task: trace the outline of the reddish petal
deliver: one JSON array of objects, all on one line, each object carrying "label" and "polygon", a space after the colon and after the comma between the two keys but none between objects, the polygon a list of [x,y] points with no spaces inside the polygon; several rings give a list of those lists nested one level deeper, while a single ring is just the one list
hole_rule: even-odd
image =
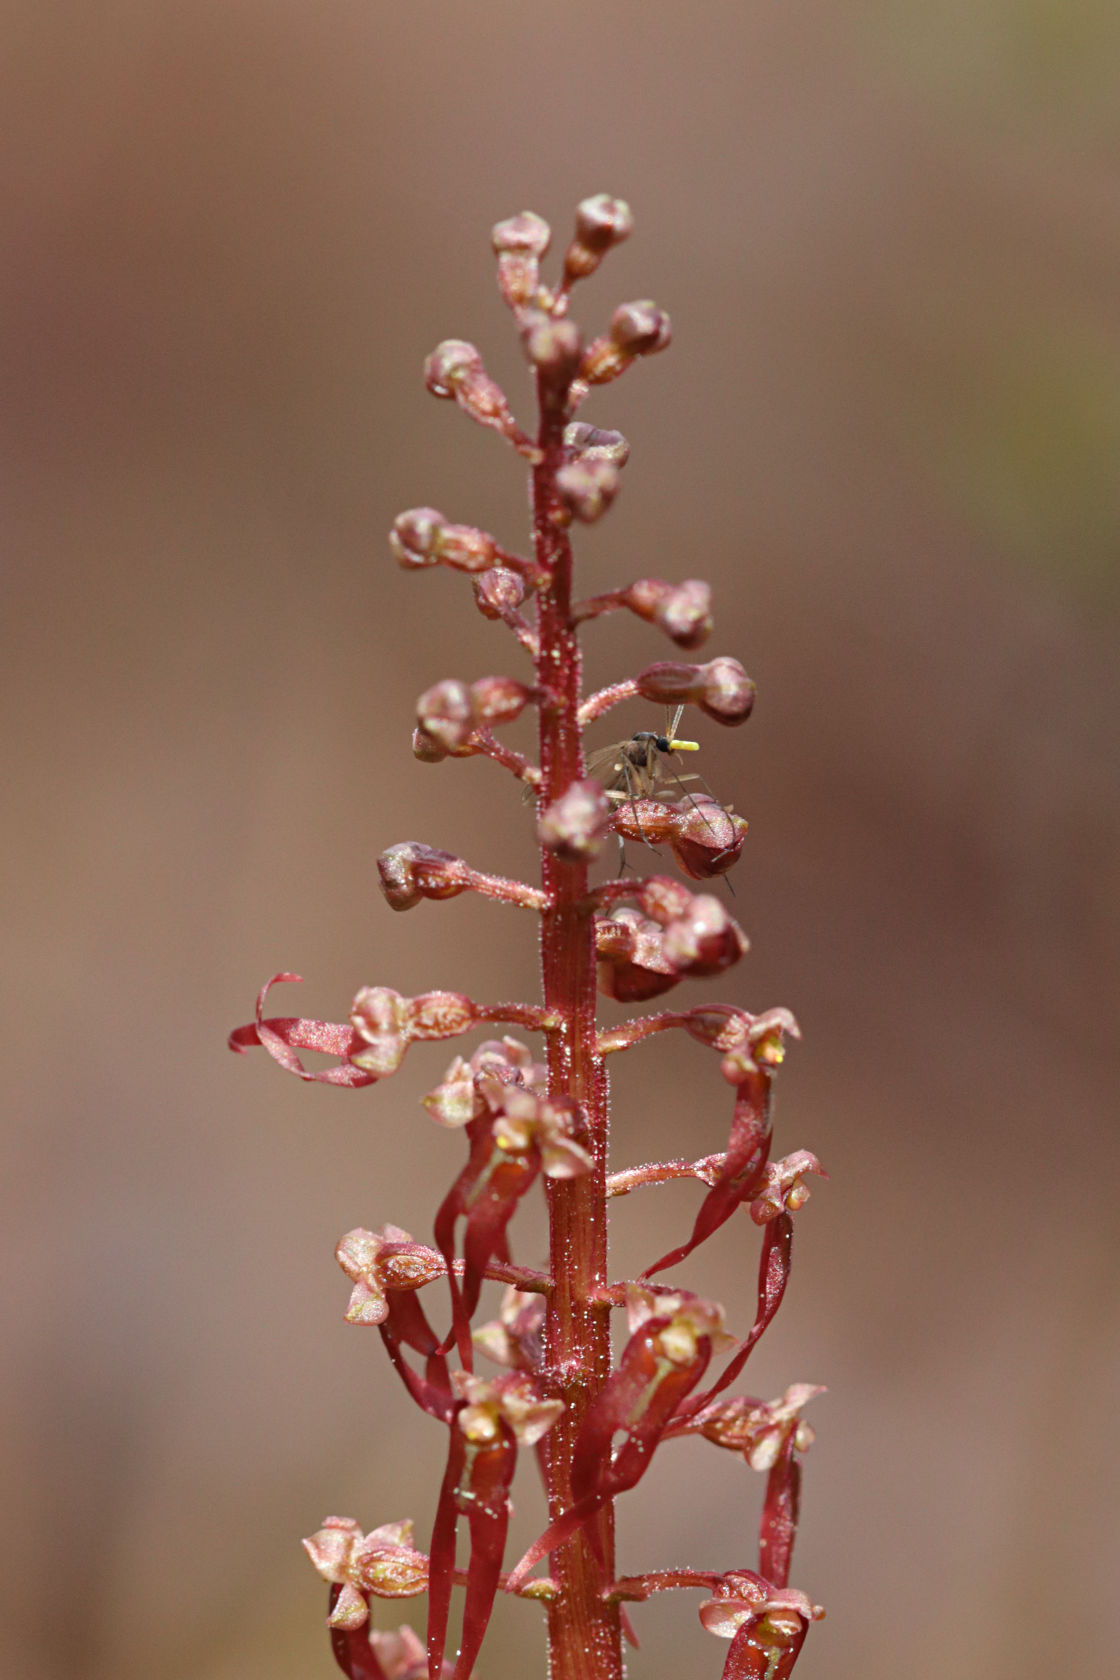
[{"label": "reddish petal", "polygon": [[346,1057],[364,1042],[350,1025],[299,1018],[263,1018],[263,1008],[268,992],[274,984],[282,982],[300,982],[302,977],[293,973],[282,972],[273,976],[262,989],[258,997],[255,1023],[237,1028],[229,1036],[229,1049],[242,1054],[260,1045],[287,1071],[306,1081],[326,1083],[356,1088],[375,1083],[375,1076],[358,1069],[346,1060],[333,1067],[312,1071],[307,1069],[295,1053],[295,1049],[308,1049]]},{"label": "reddish petal", "polygon": [[739,1205],[756,1195],[769,1152],[771,1135],[770,1108],[770,1075],[759,1072],[739,1086],[728,1147],[716,1183],[701,1203],[691,1235],[687,1242],[663,1256],[642,1274],[646,1278],[681,1262],[729,1219]]},{"label": "reddish petal", "polygon": [[[333,1627],[329,1628],[332,1652],[338,1666],[349,1680],[386,1680],[385,1673],[369,1640],[369,1628],[368,1623],[357,1629],[345,1630]],[[332,1613],[342,1590],[341,1585],[332,1585],[330,1589],[329,1608]]]},{"label": "reddish petal", "polygon": [[463,1617],[461,1647],[452,1680],[468,1680],[488,1626],[498,1586],[510,1514],[508,1494],[516,1463],[517,1451],[512,1432],[503,1426],[504,1439],[501,1446],[480,1454],[475,1463],[469,1491],[474,1502],[469,1517],[471,1553]]},{"label": "reddish petal", "polygon": [[791,1428],[786,1435],[779,1457],[769,1472],[760,1526],[759,1571],[774,1587],[785,1588],[788,1584],[799,1513],[801,1470],[794,1452],[794,1432]]},{"label": "reddish petal", "polygon": [[440,1490],[430,1548],[429,1601],[427,1644],[430,1675],[442,1676],[455,1565],[457,1510],[455,1495],[465,1464],[466,1443],[452,1416],[450,1427],[448,1460]]},{"label": "reddish petal", "polygon": [[713,1386],[703,1394],[692,1398],[678,1413],[677,1422],[692,1417],[735,1380],[743,1368],[753,1348],[774,1317],[781,1303],[790,1270],[793,1224],[790,1214],[782,1214],[765,1227],[760,1261],[757,1312],[754,1324]]}]

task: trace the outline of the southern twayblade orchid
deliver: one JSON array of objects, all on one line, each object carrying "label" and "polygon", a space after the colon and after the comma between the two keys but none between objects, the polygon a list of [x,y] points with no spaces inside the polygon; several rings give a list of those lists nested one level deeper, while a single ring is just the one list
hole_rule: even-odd
[{"label": "southern twayblade orchid", "polygon": [[[377,870],[388,907],[403,914],[471,893],[539,919],[542,1001],[483,1003],[457,990],[405,995],[384,984],[361,986],[342,1021],[264,1015],[270,986],[299,977],[281,972],[261,990],[253,1020],[230,1036],[234,1051],[261,1048],[297,1078],[359,1090],[394,1076],[410,1048],[500,1026],[544,1036],[540,1056],[513,1037],[489,1038],[455,1058],[423,1102],[432,1120],[467,1143],[436,1210],[431,1248],[394,1224],[348,1231],[336,1251],[350,1287],[346,1322],[375,1330],[414,1402],[446,1436],[445,1466],[427,1554],[416,1550],[408,1521],[364,1531],[354,1519],[329,1517],[305,1547],[329,1587],[330,1648],[347,1680],[470,1680],[498,1591],[546,1606],[550,1680],[621,1680],[626,1608],[662,1591],[704,1589],[703,1626],[730,1642],[723,1680],[788,1680],[818,1608],[788,1584],[800,1493],[800,1456],[812,1436],[800,1409],[820,1389],[799,1383],[773,1403],[727,1394],[781,1304],[789,1276],[794,1218],[821,1163],[805,1149],[771,1160],[773,1078],[797,1026],[789,1012],[706,1004],[597,1027],[596,993],[633,1005],[733,967],[748,947],[722,899],[667,874],[593,881],[590,870],[610,837],[667,851],[686,881],[716,880],[740,859],[748,824],[707,792],[685,793],[655,775],[606,786],[584,752],[584,732],[622,702],[695,710],[719,726],[739,726],[754,708],[755,684],[734,657],[687,663],[712,630],[711,592],[704,580],[647,577],[576,600],[570,531],[601,519],[618,495],[630,447],[620,434],[575,417],[586,398],[671,342],[668,315],[645,298],[618,306],[604,331],[586,340],[571,315],[572,292],[632,230],[629,207],[604,193],[582,202],[555,282],[540,277],[551,234],[541,217],[523,211],[493,229],[499,286],[536,385],[538,424],[530,436],[473,344],[446,339],[425,362],[426,388],[502,438],[531,470],[532,555],[522,556],[489,532],[422,505],[400,514],[389,538],[406,572],[466,576],[481,618],[510,632],[516,656],[533,664],[521,674],[430,680],[417,702],[413,752],[426,765],[485,759],[512,775],[522,804],[534,797],[540,884],[493,875],[438,847],[407,839],[386,847]],[[614,1502],[647,1476],[663,1443],[688,1436],[733,1449],[767,1478],[758,1527],[758,1572],[669,1568],[618,1577],[614,1557]],[[691,1102],[688,1128],[703,1127],[702,1155],[609,1168],[607,1059],[667,1030],[684,1032],[689,1056],[713,1049],[735,1096],[730,1131],[709,1123],[704,1104]],[[677,1178],[703,1186],[690,1231],[631,1281],[607,1273],[607,1201]],[[754,1324],[736,1341],[718,1303],[650,1279],[685,1260],[734,1217],[762,1233]],[[588,696],[582,690],[580,628],[624,611],[668,636],[682,657],[656,661]],[[549,1505],[545,1530],[509,1575],[502,1575],[514,1474],[521,1445],[532,1445]],[[511,1231],[527,1194],[544,1186],[551,1247],[546,1271],[513,1264]],[[407,1626],[392,1632],[369,1625],[378,1601],[428,1593],[426,1648]],[[535,710],[539,761],[501,739],[505,727]],[[486,1286],[508,1285],[498,1318],[471,1330]],[[448,1655],[455,1588],[464,1588],[458,1655]],[[610,1315],[625,1307],[630,1335],[613,1358]],[[496,1378],[474,1373],[476,1348],[503,1368]],[[530,1574],[548,1553],[549,1575]]]}]

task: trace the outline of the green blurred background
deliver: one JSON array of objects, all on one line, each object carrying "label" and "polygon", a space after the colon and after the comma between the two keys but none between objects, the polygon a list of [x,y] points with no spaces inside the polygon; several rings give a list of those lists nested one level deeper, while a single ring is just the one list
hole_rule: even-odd
[{"label": "green blurred background", "polygon": [[[360,983],[532,996],[536,959],[530,922],[464,899],[394,918],[375,891],[376,852],[416,837],[506,873],[533,868],[529,815],[491,764],[415,765],[408,744],[415,694],[442,676],[522,669],[517,649],[475,614],[461,579],[398,573],[383,536],[398,509],[422,502],[525,543],[524,483],[513,455],[421,389],[421,357],[443,336],[475,339],[525,416],[529,386],[490,271],[489,225],[533,207],[565,238],[576,199],[605,189],[631,200],[638,232],[577,298],[588,331],[620,300],[651,295],[673,312],[674,347],[589,403],[587,418],[625,430],[635,450],[615,511],[578,543],[588,592],[643,574],[710,577],[718,593],[713,651],[742,656],[761,693],[744,731],[698,725],[707,780],[752,823],[734,900],[754,951],[714,996],[795,1007],[806,1035],[780,1085],[778,1148],[814,1147],[833,1175],[801,1217],[791,1292],[747,1385],[758,1395],[820,1380],[795,1580],[830,1609],[797,1671],[808,1680],[1033,1680],[1113,1674],[1118,1627],[1116,1093],[1120,443],[1120,12],[1103,0],[649,4],[308,0],[10,0],[2,9],[5,656],[10,1093],[1,1253],[9,1297],[0,1411],[5,1446],[3,1672],[17,1680],[326,1680],[323,1594],[297,1546],[327,1511],[428,1524],[441,1445],[385,1375],[378,1342],[345,1327],[333,1242],[348,1227],[392,1220],[422,1235],[462,1152],[415,1104],[448,1058],[415,1050],[397,1082],[371,1094],[308,1088],[223,1046],[274,968],[304,972],[303,1011],[337,1018]],[[624,1567],[749,1565],[761,1480],[703,1443],[679,1443],[621,1509]],[[703,1051],[659,1042],[615,1068],[617,1161],[720,1147],[728,1094]],[[641,1609],[633,1677],[718,1676],[723,1655],[686,1595]],[[680,1185],[619,1207],[619,1276],[690,1220],[696,1190]],[[749,1318],[755,1242],[735,1224],[680,1274]],[[589,681],[608,681],[665,652],[654,631],[612,620],[587,632]],[[542,1673],[536,1611],[513,1604],[497,1617],[483,1680]],[[518,1492],[518,1535],[536,1527],[536,1493]],[[638,705],[600,738],[652,722]]]}]

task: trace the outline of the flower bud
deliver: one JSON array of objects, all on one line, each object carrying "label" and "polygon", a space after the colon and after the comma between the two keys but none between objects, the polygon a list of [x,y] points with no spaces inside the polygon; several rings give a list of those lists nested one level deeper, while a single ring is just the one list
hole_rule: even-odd
[{"label": "flower bud", "polygon": [[635,909],[624,907],[614,911],[610,917],[601,917],[596,919],[597,986],[600,994],[625,1003],[644,1001],[667,992],[677,983],[678,971],[666,957],[663,947],[663,930],[658,923],[643,916]]},{"label": "flower bud", "polygon": [[488,724],[512,722],[534,697],[534,690],[512,678],[503,676],[489,676],[477,680],[470,686],[470,700],[476,722]]},{"label": "flower bud", "polygon": [[675,859],[682,872],[693,879],[707,880],[725,873],[738,861],[749,829],[745,819],[719,805],[710,795],[695,794],[667,808],[676,816],[676,824],[669,842]]},{"label": "flower bud", "polygon": [[640,579],[626,591],[627,605],[641,618],[656,625],[676,644],[687,649],[700,647],[712,630],[710,586],[702,580],[690,579],[676,585],[657,579]]},{"label": "flower bud", "polygon": [[629,236],[633,227],[633,216],[625,201],[603,194],[598,194],[583,201],[577,206],[575,235],[565,256],[564,273],[565,285],[594,272],[608,251]]},{"label": "flower bud", "polygon": [[603,459],[620,468],[624,467],[629,459],[630,449],[628,441],[620,432],[596,427],[584,422],[572,422],[564,430],[564,442],[575,459]]},{"label": "flower bud", "polygon": [[417,727],[412,733],[411,744],[414,755],[420,762],[433,763],[443,762],[450,754],[440,744],[421,727]]},{"label": "flower bud", "polygon": [[457,896],[471,885],[471,872],[463,860],[447,852],[429,847],[419,842],[403,842],[389,848],[378,858],[378,869],[382,891],[391,908],[400,911],[410,909],[424,898],[440,900]]},{"label": "flower bud", "polygon": [[447,679],[436,684],[421,695],[417,703],[417,712],[420,730],[448,753],[453,753],[467,742],[476,727],[470,691],[465,683],[454,679]]},{"label": "flower bud", "polygon": [[738,961],[748,948],[746,937],[719,899],[707,894],[693,896],[686,912],[668,924],[663,933],[663,956],[678,972],[694,977],[705,977],[721,972]]},{"label": "flower bud", "polygon": [[755,695],[755,686],[738,661],[722,655],[705,665],[697,666],[667,662],[659,662],[644,669],[635,680],[640,694],[645,698],[671,705],[686,702],[696,704],[706,715],[723,724],[730,725],[741,723],[751,714]]},{"label": "flower bud", "polygon": [[496,541],[490,534],[474,527],[448,522],[438,510],[422,507],[407,510],[398,516],[390,533],[390,547],[399,564],[406,569],[422,569],[442,564],[466,573],[480,573],[493,565],[497,551]]},{"label": "flower bud", "polygon": [[603,515],[614,500],[620,485],[619,470],[608,460],[591,457],[582,457],[558,469],[556,476],[556,488],[568,512],[583,523],[592,523]]},{"label": "flower bud", "polygon": [[441,342],[426,360],[424,368],[425,383],[431,394],[443,399],[459,400],[458,394],[462,387],[484,375],[484,366],[480,352],[467,341],[447,340]]},{"label": "flower bud", "polygon": [[610,805],[600,784],[592,779],[573,783],[564,794],[543,812],[538,820],[537,829],[540,842],[565,862],[583,861],[596,856],[601,849],[609,827],[611,814]]},{"label": "flower bud", "polygon": [[756,692],[755,685],[737,660],[722,655],[704,666],[704,689],[698,703],[706,715],[723,724],[735,725],[745,721],[752,711]]},{"label": "flower bud", "polygon": [[426,387],[436,397],[455,401],[470,418],[497,431],[515,446],[527,459],[539,460],[539,453],[516,423],[504,393],[495,381],[486,373],[481,356],[476,347],[464,341],[448,340],[442,342],[425,361],[424,375]]},{"label": "flower bud", "polygon": [[429,1562],[427,1555],[416,1550],[412,1542],[413,1526],[410,1520],[401,1523],[385,1525],[371,1532],[356,1546],[352,1563],[353,1574],[359,1587],[378,1597],[392,1599],[418,1596],[428,1590]]},{"label": "flower bud", "polygon": [[420,507],[407,510],[398,515],[391,530],[389,540],[391,549],[399,564],[406,569],[421,569],[438,564],[440,557],[436,547],[437,541],[447,522],[439,511],[429,507]]},{"label": "flower bud", "polygon": [[687,915],[694,901],[694,896],[688,888],[670,876],[654,876],[646,879],[642,885],[638,901],[643,912],[665,927],[671,922]]},{"label": "flower bud", "polygon": [[667,347],[671,340],[671,325],[668,314],[649,300],[642,300],[620,306],[612,316],[609,328],[610,339],[622,352],[632,357],[655,353]]},{"label": "flower bud", "polygon": [[551,240],[551,229],[539,215],[528,211],[495,224],[492,233],[492,245],[497,258],[498,282],[501,295],[510,307],[518,309],[532,302],[539,291],[539,259],[548,250]]},{"label": "flower bud", "polygon": [[616,807],[611,818],[611,827],[620,837],[648,845],[656,845],[666,841],[671,843],[680,825],[680,818],[674,807],[653,798],[626,799]]},{"label": "flower bud", "polygon": [[582,337],[577,324],[565,318],[556,319],[542,311],[532,311],[523,318],[522,341],[527,360],[552,386],[567,387],[578,370],[582,349]]},{"label": "flower bud", "polygon": [[483,572],[476,578],[474,587],[476,602],[481,613],[490,620],[500,620],[518,609],[524,601],[527,591],[524,579],[516,572],[505,566],[495,566]]}]

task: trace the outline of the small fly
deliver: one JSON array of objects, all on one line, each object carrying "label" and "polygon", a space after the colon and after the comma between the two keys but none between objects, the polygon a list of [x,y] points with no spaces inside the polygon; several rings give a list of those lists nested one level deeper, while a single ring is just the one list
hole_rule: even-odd
[{"label": "small fly", "polygon": [[621,803],[647,797],[667,781],[695,780],[691,775],[682,779],[668,763],[671,754],[683,751],[699,751],[699,743],[675,738],[685,708],[679,706],[663,734],[651,731],[639,731],[628,740],[617,742],[592,755],[588,761],[588,773],[601,781],[608,798]]},{"label": "small fly", "polygon": [[[587,766],[588,773],[601,781],[607,798],[620,804],[650,797],[667,784],[676,783],[685,799],[689,796],[682,783],[704,779],[695,775],[680,776],[672,762],[674,753],[699,751],[699,743],[678,738],[676,733],[685,708],[681,705],[670,718],[666,713],[666,732],[639,731],[629,739],[605,747],[590,757]],[[619,836],[621,857],[620,872],[626,867],[624,840]],[[652,850],[657,850],[650,840],[645,840]]]}]

